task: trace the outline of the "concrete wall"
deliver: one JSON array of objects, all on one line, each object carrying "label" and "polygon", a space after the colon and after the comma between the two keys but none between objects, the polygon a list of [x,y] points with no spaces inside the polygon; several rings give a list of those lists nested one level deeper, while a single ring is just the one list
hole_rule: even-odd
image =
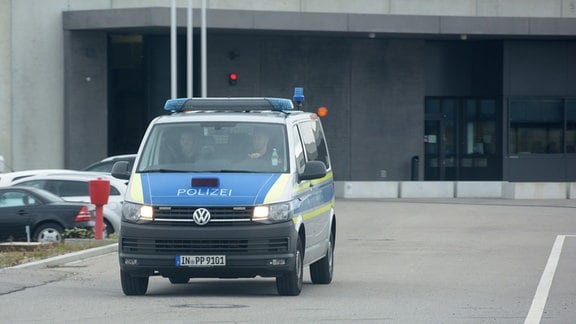
[{"label": "concrete wall", "polygon": [[[565,97],[574,98],[576,93],[576,42],[556,41],[504,41],[504,49],[503,90],[504,98],[523,98],[537,96],[541,98],[550,97],[560,98]],[[504,132],[504,180],[511,181],[563,181],[576,179],[576,157],[572,155],[554,154],[508,154],[507,139],[508,121],[505,117],[503,128]],[[506,106],[505,112],[509,111]]]},{"label": "concrete wall", "polygon": [[508,199],[576,199],[576,183],[539,183],[523,182],[519,183],[511,182],[488,181],[466,182],[434,181],[421,182],[417,181],[403,181],[399,182],[389,181],[335,181],[335,193],[338,198],[359,199],[438,198],[473,198]]},{"label": "concrete wall", "polygon": [[12,40],[10,31],[12,22],[11,17],[12,1],[0,1],[0,157],[0,173],[11,171],[12,165],[12,109],[11,95],[12,93]]},{"label": "concrete wall", "polygon": [[536,92],[542,96],[576,96],[576,63],[574,59],[576,55],[576,43],[569,41],[556,41],[504,41],[504,95],[513,96],[529,96]]},{"label": "concrete wall", "polygon": [[73,32],[65,31],[65,74],[66,78],[65,99],[65,121],[64,125],[65,155],[65,165],[71,168],[81,168],[107,156],[108,95],[107,88],[108,84],[107,61],[107,33],[83,31]]},{"label": "concrete wall", "polygon": [[64,81],[63,68],[63,37],[61,19],[61,13],[66,1],[23,0],[25,1],[12,1],[11,53],[12,59],[12,114],[13,130],[12,134],[13,156],[12,163],[15,170],[22,170],[32,168],[55,168],[64,166],[64,116],[63,109],[64,105],[63,90]]},{"label": "concrete wall", "polygon": [[426,45],[426,96],[461,96],[484,97],[499,97],[502,93],[502,46],[500,41],[469,41],[443,41],[428,41]]},{"label": "concrete wall", "polygon": [[422,143],[424,112],[424,42],[420,40],[394,40],[374,42],[363,40],[354,50],[352,57],[353,66],[352,71],[351,126],[351,147],[349,152],[351,161],[351,179],[360,180],[410,180],[410,160],[412,156],[418,155],[422,157]]},{"label": "concrete wall", "polygon": [[[8,76],[0,73],[0,135],[0,154],[7,156],[6,163],[17,169],[64,167],[75,157],[67,154],[67,143],[75,146],[74,139],[65,139],[68,133],[72,135],[77,132],[65,125],[71,111],[63,108],[70,98],[65,98],[64,79],[64,34],[62,30],[62,13],[67,11],[128,8],[168,7],[170,2],[166,0],[29,0],[7,1],[0,1],[0,71],[10,71]],[[239,29],[254,29],[317,30],[339,32],[362,32],[371,31],[392,32],[399,26],[403,31],[427,34],[495,33],[552,35],[556,33],[570,35],[574,33],[574,20],[550,21],[522,19],[528,17],[576,17],[576,0],[466,0],[457,2],[446,0],[363,0],[358,1],[286,0],[210,0],[208,9],[225,9],[229,10],[212,10],[211,17],[217,17],[221,28],[237,28],[229,23],[241,23]],[[397,129],[407,138],[420,130],[404,128],[390,122],[395,118],[406,118],[410,124],[415,117],[404,107],[414,107],[420,99],[412,96],[421,77],[417,74],[418,66],[409,70],[417,61],[422,44],[417,41],[390,41],[385,44],[369,44],[367,39],[364,46],[368,53],[374,53],[378,46],[392,53],[407,50],[409,55],[400,57],[386,53],[381,59],[392,67],[385,76],[389,80],[408,71],[413,73],[406,78],[407,84],[395,83],[399,88],[390,91],[408,91],[409,97],[386,97],[379,105],[402,108],[395,116],[384,113],[369,121],[375,124],[368,127],[371,139]],[[406,158],[413,154],[412,142],[396,161],[384,156],[377,156],[378,166],[371,161],[360,161],[357,168],[348,168],[347,175],[367,179],[397,174],[410,167]],[[350,105],[341,110],[356,108],[367,109],[376,104],[376,99],[368,99],[349,93],[326,90],[323,94],[332,93],[331,102],[350,101]],[[133,21],[149,18],[150,24],[131,27],[166,27],[167,11],[159,17],[126,17]],[[367,137],[353,135],[346,144],[361,151]],[[115,22],[110,12],[104,12],[99,22],[104,28],[111,27]],[[347,70],[353,72],[361,69],[369,69],[368,63],[357,62]],[[492,17],[521,17],[516,20],[494,21]],[[401,15],[389,17],[360,15],[366,13]],[[288,12],[302,13],[296,21]],[[344,162],[351,157],[335,152]],[[178,0],[180,8],[186,7],[187,1]],[[358,126],[348,127],[344,132],[353,132]],[[363,120],[354,119],[351,125],[359,125]],[[194,7],[199,8],[201,0],[194,0]],[[363,55],[359,50],[349,55]],[[339,133],[329,135],[336,138],[343,135]],[[245,10],[265,11],[260,14]],[[318,13],[333,13],[329,17]],[[337,56],[333,62],[343,62]],[[423,20],[419,15],[431,16]],[[343,121],[327,121],[339,124]],[[432,15],[449,16],[444,18]]]},{"label": "concrete wall", "polygon": [[[337,180],[375,180],[390,179],[407,181],[410,177],[410,158],[415,155],[422,155],[424,77],[423,64],[424,42],[419,40],[405,40],[305,37],[222,35],[214,35],[209,40],[208,96],[268,96],[291,97],[293,88],[297,86],[305,87],[306,110],[314,111],[321,106],[329,108],[329,114],[323,121]],[[231,71],[239,74],[238,84],[233,87],[228,86],[227,76]],[[400,137],[403,145],[397,145]],[[229,53],[235,53],[232,60]]]},{"label": "concrete wall", "polygon": [[[0,151],[8,150],[6,162],[14,171],[38,168],[64,168],[66,151],[65,143],[64,54],[64,34],[62,28],[62,12],[69,10],[85,10],[107,7],[111,2],[107,0],[80,1],[76,0],[19,0],[17,1],[0,1],[0,71],[10,71],[8,76],[0,73],[0,138]],[[8,120],[11,126],[3,127]],[[9,132],[8,136],[3,136],[5,131]],[[9,83],[5,88],[4,83]]]},{"label": "concrete wall", "polygon": [[503,197],[511,199],[564,199],[569,198],[569,183],[530,183],[526,182],[524,183],[505,183],[503,189]]}]

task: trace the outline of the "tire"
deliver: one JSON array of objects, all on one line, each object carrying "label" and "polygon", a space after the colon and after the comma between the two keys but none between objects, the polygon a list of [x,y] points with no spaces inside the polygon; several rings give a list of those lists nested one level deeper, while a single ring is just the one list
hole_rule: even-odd
[{"label": "tire", "polygon": [[188,283],[190,278],[186,276],[174,276],[168,278],[171,283],[174,284],[186,284]]},{"label": "tire", "polygon": [[41,242],[62,242],[63,238],[62,237],[63,232],[63,228],[59,225],[55,223],[47,223],[39,226],[35,231],[33,237],[34,241]]},{"label": "tire", "polygon": [[330,237],[328,248],[325,257],[317,261],[310,265],[310,271],[311,279],[312,283],[317,284],[329,284],[332,280],[333,276],[334,262],[334,249],[335,237],[334,232],[331,232]]},{"label": "tire", "polygon": [[286,273],[282,276],[276,278],[276,284],[279,295],[288,296],[296,296],[300,294],[302,288],[303,280],[303,257],[304,259],[302,243],[300,237],[297,242],[297,246],[294,265],[294,269]]},{"label": "tire", "polygon": [[149,277],[135,277],[124,271],[120,270],[121,277],[121,281],[122,289],[125,295],[130,296],[135,296],[144,295],[147,290],[149,281]]}]

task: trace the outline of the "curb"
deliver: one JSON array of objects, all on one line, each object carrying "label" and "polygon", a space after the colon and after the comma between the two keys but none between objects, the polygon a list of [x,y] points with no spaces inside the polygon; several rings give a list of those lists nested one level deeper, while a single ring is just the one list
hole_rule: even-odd
[{"label": "curb", "polygon": [[55,267],[69,262],[82,260],[93,257],[113,252],[117,252],[118,248],[118,243],[115,243],[103,246],[75,252],[44,259],[22,264],[11,267],[0,269],[0,271],[4,270],[13,269],[31,269],[44,268]]}]

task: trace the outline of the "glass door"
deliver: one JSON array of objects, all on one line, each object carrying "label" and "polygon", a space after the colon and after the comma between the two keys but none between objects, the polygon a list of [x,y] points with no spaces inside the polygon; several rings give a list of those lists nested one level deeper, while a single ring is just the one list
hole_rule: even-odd
[{"label": "glass door", "polygon": [[425,100],[425,126],[424,143],[425,147],[424,172],[424,180],[499,180],[502,176],[502,161],[500,145],[501,141],[501,131],[499,126],[501,118],[497,108],[497,101],[493,99],[461,98],[434,98],[430,97]]},{"label": "glass door", "polygon": [[456,178],[458,171],[457,164],[457,134],[455,121],[457,112],[456,107],[458,102],[453,99],[437,100],[439,99],[426,99],[426,110],[425,133],[424,139],[425,147],[425,155],[424,164],[425,180],[448,180]]}]

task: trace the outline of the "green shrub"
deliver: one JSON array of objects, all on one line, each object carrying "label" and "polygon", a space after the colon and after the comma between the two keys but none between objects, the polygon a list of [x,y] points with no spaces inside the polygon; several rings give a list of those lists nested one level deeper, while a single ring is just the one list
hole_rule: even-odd
[{"label": "green shrub", "polygon": [[68,238],[89,239],[94,238],[94,232],[95,231],[84,228],[80,228],[76,227],[71,229],[66,229],[63,234],[64,239]]}]

